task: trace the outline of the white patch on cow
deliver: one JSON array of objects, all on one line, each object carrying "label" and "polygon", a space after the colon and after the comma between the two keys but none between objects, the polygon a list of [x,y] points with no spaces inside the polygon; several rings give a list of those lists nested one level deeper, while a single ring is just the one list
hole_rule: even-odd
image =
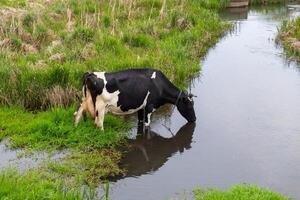
[{"label": "white patch on cow", "polygon": [[[115,96],[114,100],[109,102],[108,104],[107,102],[106,110],[107,108],[108,112],[118,115],[123,115],[132,114],[136,112],[146,106],[148,97],[150,94],[149,90],[142,104],[137,108],[133,109],[128,109],[130,110],[123,112],[125,111],[122,111],[120,107],[122,106],[117,106],[118,99],[118,95]],[[118,93],[119,95],[119,92]]]},{"label": "white patch on cow", "polygon": [[146,125],[144,126],[149,126],[150,124],[151,118],[151,114],[153,113],[149,113],[148,112],[147,117],[148,122],[144,124]]},{"label": "white patch on cow", "polygon": [[153,72],[152,77],[151,75],[151,79],[155,79],[156,77],[156,72]]},{"label": "white patch on cow", "polygon": [[103,80],[104,81],[104,85],[106,85],[107,81],[104,74],[106,73],[104,72],[93,72],[97,77],[98,78]]}]

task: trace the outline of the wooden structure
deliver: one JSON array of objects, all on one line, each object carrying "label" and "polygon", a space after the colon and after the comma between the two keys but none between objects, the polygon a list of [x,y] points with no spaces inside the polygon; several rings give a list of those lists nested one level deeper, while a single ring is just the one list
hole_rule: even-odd
[{"label": "wooden structure", "polygon": [[229,5],[227,7],[231,8],[242,7],[247,7],[249,5],[249,1],[251,0],[230,0]]}]

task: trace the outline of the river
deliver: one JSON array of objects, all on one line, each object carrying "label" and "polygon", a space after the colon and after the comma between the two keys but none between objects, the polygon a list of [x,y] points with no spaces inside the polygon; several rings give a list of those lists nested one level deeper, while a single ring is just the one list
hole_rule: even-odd
[{"label": "river", "polygon": [[[154,121],[151,125],[153,131],[147,136],[138,136],[130,141],[134,147],[125,154],[121,165],[128,170],[127,176],[114,181],[111,185],[110,198],[117,200],[147,200],[189,197],[194,187],[227,189],[233,185],[242,183],[255,184],[300,200],[300,72],[300,68],[296,63],[287,59],[282,48],[274,43],[277,28],[283,20],[298,15],[298,6],[274,6],[266,7],[252,8],[248,10],[228,10],[221,13],[222,18],[230,20],[236,25],[233,30],[221,39],[219,43],[209,51],[207,55],[201,62],[201,74],[192,82],[191,91],[198,96],[195,100],[195,108],[197,116],[197,121],[195,125],[189,124],[181,117],[176,109],[170,117],[153,116]],[[172,134],[178,134],[172,138]]]}]

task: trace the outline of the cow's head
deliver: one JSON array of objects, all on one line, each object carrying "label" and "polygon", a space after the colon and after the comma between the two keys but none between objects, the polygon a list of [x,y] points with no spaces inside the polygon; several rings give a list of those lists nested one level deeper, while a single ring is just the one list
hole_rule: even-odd
[{"label": "cow's head", "polygon": [[193,96],[192,94],[188,94],[187,91],[184,91],[179,94],[179,95],[176,106],[181,115],[189,122],[195,122],[196,120],[196,118],[194,108]]}]

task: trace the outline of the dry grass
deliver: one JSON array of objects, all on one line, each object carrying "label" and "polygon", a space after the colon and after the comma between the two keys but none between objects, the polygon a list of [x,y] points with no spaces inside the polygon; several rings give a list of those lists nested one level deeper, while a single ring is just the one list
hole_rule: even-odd
[{"label": "dry grass", "polygon": [[79,99],[80,94],[81,95],[79,91],[73,87],[70,87],[64,88],[59,85],[57,85],[45,91],[46,98],[45,99],[45,104],[57,107],[64,106],[64,107],[69,106],[74,102],[74,99]]}]

